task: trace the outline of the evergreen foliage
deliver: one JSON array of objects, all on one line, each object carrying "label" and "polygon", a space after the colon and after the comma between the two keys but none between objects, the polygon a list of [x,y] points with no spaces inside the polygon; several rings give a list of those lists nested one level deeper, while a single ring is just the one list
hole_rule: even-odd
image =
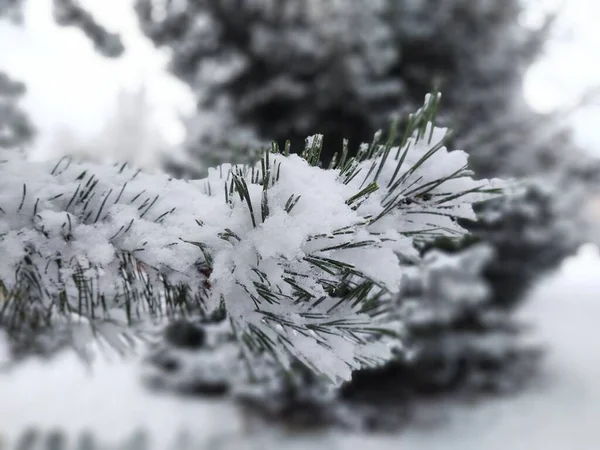
[{"label": "evergreen foliage", "polygon": [[[487,242],[494,250],[495,256],[485,266],[483,274],[492,289],[494,304],[502,308],[511,309],[517,306],[529,288],[543,276],[556,269],[565,258],[575,254],[578,248],[585,243],[589,235],[587,222],[582,212],[585,205],[586,196],[575,191],[570,178],[566,176],[563,181],[533,180],[523,183],[522,189],[512,195],[492,200],[475,206],[478,221],[464,221],[462,225],[470,231],[471,240]],[[461,245],[467,245],[468,237]]]},{"label": "evergreen foliage", "polygon": [[352,382],[346,385],[344,395],[351,399],[368,399],[372,402],[383,401],[390,392],[399,392],[408,398],[421,395],[428,396],[457,391],[470,394],[514,392],[529,381],[541,352],[540,348],[526,346],[521,341],[523,327],[516,322],[510,311],[497,304],[489,285],[481,275],[486,265],[493,260],[493,249],[485,244],[479,244],[452,255],[435,249],[427,252],[421,266],[406,272],[404,287],[397,298],[408,332],[414,353],[408,358],[402,355],[384,367],[354,373]]},{"label": "evergreen foliage", "polygon": [[[585,226],[578,221],[581,205],[577,201],[578,195],[557,195],[552,184],[538,180],[525,183],[510,195],[499,197],[474,206],[479,216],[477,221],[460,221],[471,233],[460,240],[439,239],[422,247],[423,263],[407,271],[403,289],[398,297],[400,303],[411,309],[411,314],[405,319],[415,354],[410,358],[398,358],[383,367],[355,372],[352,381],[345,385],[343,393],[350,400],[368,404],[376,404],[399,395],[405,404],[407,398],[445,394],[510,393],[526,385],[537,371],[537,363],[542,355],[542,347],[523,344],[524,325],[517,323],[513,316],[515,308],[520,305],[528,288],[544,275],[553,270],[568,256],[574,253],[585,240]],[[571,190],[573,186],[562,186],[562,190]]]},{"label": "evergreen foliage", "polygon": [[531,285],[541,277],[557,268],[564,259],[574,254],[580,246],[584,244],[589,233],[589,224],[582,212],[585,207],[585,197],[570,185],[570,178],[566,175],[562,181],[554,181],[534,179],[520,183],[520,187],[510,195],[500,197],[474,205],[477,216],[477,221],[461,220],[462,226],[469,230],[469,234],[458,240],[442,238],[428,242],[419,249],[422,255],[435,248],[452,253],[459,253],[478,243],[485,242],[493,249],[493,256],[485,262],[481,273],[492,290],[493,302],[498,307],[509,310],[517,306]]},{"label": "evergreen foliage", "polygon": [[318,168],[323,139],[318,135],[307,139],[303,156],[289,155],[289,144],[281,152],[276,145],[264,152],[259,162],[251,166],[223,165],[210,171],[206,179],[190,182],[142,173],[124,166],[110,168],[62,160],[57,163],[29,163],[5,150],[0,168],[0,251],[5,255],[0,270],[5,299],[0,315],[3,326],[13,333],[32,327],[58,329],[73,322],[91,328],[115,346],[122,338],[114,321],[142,327],[151,319],[185,313],[207,314],[224,308],[246,358],[265,351],[286,368],[293,358],[336,381],[348,379],[353,369],[380,364],[389,358],[389,346],[380,336],[396,336],[400,330],[387,323],[384,298],[398,289],[402,272],[398,258],[418,258],[415,243],[441,236],[459,236],[465,231],[456,220],[474,218],[472,203],[498,194],[497,182],[474,181],[466,167],[465,152],[448,152],[443,145],[445,130],[433,128],[432,121],[438,108],[439,96],[428,96],[424,107],[409,117],[406,133],[402,136],[393,125],[385,141],[379,132],[371,144],[363,144],[355,159],[342,152],[329,169]]},{"label": "evergreen foliage", "polygon": [[[395,426],[407,420],[407,409],[416,397],[444,392],[506,392],[519,388],[533,371],[541,350],[520,344],[522,328],[511,315],[530,282],[554,267],[581,242],[554,195],[541,184],[533,184],[517,194],[499,197],[501,182],[473,179],[464,152],[444,149],[445,130],[433,127],[439,96],[427,96],[425,106],[368,144],[361,144],[399,108],[412,108],[434,84],[449,90],[447,121],[458,127],[454,143],[468,143],[478,174],[535,172],[555,166],[565,159],[555,150],[567,142],[561,130],[551,130],[552,144],[534,139],[544,120],[527,109],[514,94],[524,68],[539,49],[547,29],[526,30],[518,26],[519,2],[417,0],[413,1],[213,0],[170,2],[136,0],[142,30],[158,45],[171,47],[173,72],[197,90],[200,114],[190,120],[190,149],[205,149],[203,164],[215,165],[202,180],[184,181],[140,172],[126,166],[105,167],[62,160],[52,164],[27,162],[17,153],[0,150],[0,327],[10,332],[15,356],[38,352],[48,354],[68,344],[85,355],[87,342],[97,338],[122,351],[165,326],[146,360],[145,380],[150,386],[187,394],[232,395],[250,410],[298,424],[378,428]],[[19,148],[34,132],[16,105],[25,88],[0,73],[0,148]],[[76,1],[54,0],[56,22],[80,27],[106,57],[116,57],[124,51],[119,37],[103,29]],[[61,448],[65,439],[54,433],[47,441],[49,448]],[[0,6],[1,13],[18,4],[5,0]],[[533,148],[531,153],[516,155],[525,144]],[[172,171],[182,173],[182,166],[171,160]],[[143,439],[124,448],[143,448]],[[195,174],[202,167],[184,162]],[[290,154],[291,149],[304,149],[300,156]]]},{"label": "evergreen foliage", "polygon": [[[182,173],[174,164],[168,168],[179,175],[197,174],[198,166],[192,162],[213,163],[221,158],[248,158],[247,145],[267,139],[299,141],[304,134],[321,130],[332,141],[349,137],[350,151],[393,113],[410,106],[434,85],[449,91],[441,118],[455,130],[453,144],[468,149],[477,175],[504,173],[515,175],[560,171],[580,181],[599,167],[575,149],[559,120],[532,112],[520,96],[523,73],[542,47],[552,24],[551,16],[539,30],[520,26],[521,2],[415,0],[406,2],[353,0],[349,2],[287,1],[239,1],[161,2],[137,0],[137,9],[143,31],[158,45],[171,49],[171,71],[195,90],[199,100],[199,114],[189,122],[189,155]],[[585,239],[577,210],[580,198],[547,187],[548,180],[525,187],[521,193],[477,205],[478,220],[461,222],[472,234],[461,240],[443,238],[428,242],[421,251],[441,246],[474,258],[468,247],[481,240],[491,246],[494,256],[484,259],[470,282],[491,289],[473,314],[469,308],[457,306],[446,323],[440,324],[434,318],[419,325],[416,345],[430,349],[411,362],[400,363],[395,375],[379,371],[383,378],[368,377],[370,384],[381,385],[387,376],[392,384],[405,382],[409,389],[435,384],[437,390],[472,387],[478,364],[490,364],[491,355],[473,348],[476,336],[454,340],[465,326],[471,331],[489,326],[491,335],[504,326],[486,318],[491,315],[511,328],[511,311],[522,299],[528,285],[556,266]],[[468,353],[472,363],[454,383],[431,381],[443,378],[444,367],[459,367]],[[509,359],[494,361],[500,374],[515,365]],[[516,358],[527,360],[528,352],[516,353]],[[417,297],[432,295],[425,286]],[[454,341],[452,352],[446,344]]]},{"label": "evergreen foliage", "polygon": [[178,175],[192,175],[198,171],[198,160],[207,167],[223,161],[245,160],[248,148],[265,141],[290,139],[296,149],[307,134],[322,133],[327,138],[323,160],[330,161],[337,143],[349,138],[351,153],[397,111],[411,111],[434,87],[448,93],[441,118],[455,131],[455,147],[468,149],[472,156],[471,166],[479,176],[503,175],[520,176],[575,164],[583,158],[572,146],[564,131],[553,119],[533,113],[522,99],[521,86],[524,70],[539,53],[551,27],[552,17],[539,29],[526,29],[518,23],[524,7],[520,0],[497,2],[486,0],[359,0],[323,2],[319,0],[168,1],[136,0],[142,30],[159,46],[170,49],[172,73],[191,86],[198,98],[198,113],[188,124],[189,158],[178,164],[173,158],[169,168]]},{"label": "evergreen foliage", "polygon": [[301,365],[293,364],[291,371],[284,372],[264,359],[256,367],[257,376],[250,380],[242,375],[243,366],[235,350],[236,344],[224,322],[187,324],[182,329],[203,329],[210,338],[200,345],[188,346],[189,340],[175,342],[168,334],[153,351],[147,361],[145,381],[152,387],[192,395],[227,395],[235,399],[253,415],[294,429],[332,427],[372,430],[391,430],[408,425],[423,399],[460,394],[464,396],[504,395],[516,392],[528,385],[536,372],[543,348],[525,342],[527,328],[515,321],[511,311],[496,303],[488,284],[481,274],[493,255],[493,249],[488,244],[479,244],[457,253],[448,253],[437,250],[428,251],[423,260],[415,265],[404,266],[401,290],[392,300],[392,316],[403,324],[405,339],[394,347],[394,357],[384,365],[353,372],[351,380],[338,387],[333,387]]}]

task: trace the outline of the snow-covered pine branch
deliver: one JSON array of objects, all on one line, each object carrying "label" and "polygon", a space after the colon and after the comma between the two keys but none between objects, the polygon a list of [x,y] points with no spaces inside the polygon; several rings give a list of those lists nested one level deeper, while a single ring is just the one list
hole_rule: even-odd
[{"label": "snow-covered pine branch", "polygon": [[65,159],[55,163],[30,163],[6,151],[0,155],[0,278],[6,297],[0,310],[0,326],[18,328],[27,317],[53,324],[57,317],[79,317],[95,323],[125,318],[129,324],[145,323],[152,318],[182,313],[207,312],[224,308],[247,357],[266,351],[287,367],[292,356],[335,381],[348,379],[353,369],[378,364],[390,357],[385,340],[375,338],[396,333],[378,309],[380,297],[398,291],[403,272],[397,254],[416,259],[415,240],[441,235],[452,236],[464,232],[455,219],[474,218],[472,203],[498,193],[499,183],[472,179],[467,167],[467,155],[461,151],[448,152],[442,143],[446,131],[432,126],[439,99],[428,95],[425,106],[411,117],[403,138],[392,127],[385,143],[378,132],[372,144],[362,146],[357,158],[349,158],[344,150],[328,170],[318,167],[322,136],[308,138],[303,156],[290,155],[288,145],[282,152],[275,145],[253,166],[225,164],[210,170],[207,179],[186,181],[142,173],[126,166],[112,167],[74,163]]}]

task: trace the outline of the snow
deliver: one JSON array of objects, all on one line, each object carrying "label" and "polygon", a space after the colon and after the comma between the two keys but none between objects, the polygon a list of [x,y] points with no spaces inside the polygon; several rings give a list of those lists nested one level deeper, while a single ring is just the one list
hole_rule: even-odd
[{"label": "snow", "polygon": [[[599,288],[600,256],[597,249],[586,245],[575,258],[566,261],[561,271],[553,277],[542,281],[533,292],[521,315],[536,325],[536,338],[547,345],[548,352],[540,384],[522,395],[473,405],[447,405],[448,422],[434,429],[412,428],[400,436],[377,440],[377,449],[408,448],[415,450],[504,450],[508,448],[515,450],[559,449],[588,450],[596,449],[600,440],[600,430],[597,425],[600,413],[600,348],[597,344],[600,337],[600,329],[597,324],[600,310]],[[364,436],[340,437],[342,448],[358,448],[373,441]]]},{"label": "snow", "polygon": [[[216,310],[223,301],[237,336],[248,347],[266,348],[286,366],[292,354],[335,382],[351,379],[351,371],[392,357],[388,345],[372,339],[374,319],[361,311],[370,297],[384,289],[392,294],[398,291],[403,271],[396,253],[417,255],[412,242],[424,234],[455,235],[465,231],[454,222],[456,217],[474,218],[472,203],[490,196],[478,189],[495,186],[499,180],[473,180],[466,168],[468,155],[462,151],[449,152],[440,143],[446,132],[429,122],[423,130],[411,130],[407,144],[389,149],[375,143],[368,157],[350,161],[348,168],[325,170],[296,155],[267,152],[255,166],[225,164],[209,170],[208,178],[188,182],[136,171],[126,166],[120,168],[68,161],[38,163],[14,158],[8,151],[0,152],[0,156],[11,159],[0,163],[0,253],[4,258],[0,267],[0,279],[8,290],[16,289],[28,264],[36,268],[45,291],[36,293],[47,306],[64,291],[80,316],[95,316],[94,309],[124,309],[119,298],[133,299],[135,320],[156,316],[164,282],[173,287],[183,282],[189,289],[188,300],[202,298],[208,310]],[[329,296],[328,288],[339,285],[351,269],[358,285],[370,281],[374,285],[356,302]],[[426,117],[440,96],[427,98],[415,117]],[[81,306],[82,281],[90,293],[90,306]],[[209,271],[211,288],[207,292],[198,265]],[[322,136],[312,137],[307,150],[314,151],[322,144]],[[123,275],[124,268],[135,281],[129,285]]]},{"label": "snow", "polygon": [[[597,322],[600,312],[599,289],[600,255],[596,247],[586,246],[577,256],[566,262],[558,274],[543,281],[532,291],[529,302],[520,314],[535,324],[537,339],[546,343],[549,349],[539,384],[521,395],[473,404],[447,404],[440,408],[433,422],[420,422],[398,435],[384,436],[355,435],[335,432],[286,438],[287,448],[362,448],[428,450],[521,450],[552,449],[594,450],[600,440],[600,430],[597,425],[600,413],[600,348],[597,344],[600,332]],[[123,439],[141,426],[151,429],[156,448],[167,448],[178,430],[185,428],[201,439],[223,438],[233,448],[251,448],[260,441],[260,448],[282,448],[281,435],[276,431],[262,432],[253,439],[246,439],[248,419],[231,405],[220,401],[194,400],[152,394],[140,386],[135,356],[125,360],[99,358],[90,370],[68,352],[46,363],[34,359],[21,364],[11,372],[0,373],[0,434],[10,441],[28,425],[36,425],[46,430],[59,426],[72,435],[86,429],[96,432],[108,443]],[[0,338],[0,362],[3,353]]]},{"label": "snow", "polygon": [[[534,27],[540,24],[547,13],[559,11],[554,31],[545,47],[544,53],[526,72],[523,89],[527,102],[536,110],[543,113],[557,112],[566,116],[574,130],[574,136],[578,143],[596,157],[600,151],[600,135],[597,130],[597,124],[600,117],[600,108],[598,82],[600,75],[599,55],[600,45],[600,32],[596,19],[600,13],[600,4],[594,0],[526,0],[527,7],[522,18],[525,25]],[[579,109],[570,115],[561,113],[576,104],[581,105]]]},{"label": "snow", "polygon": [[86,366],[72,353],[65,353],[48,362],[33,360],[21,364],[14,372],[0,373],[0,415],[1,419],[0,436],[11,441],[28,426],[37,426],[46,431],[59,427],[72,437],[86,430],[97,433],[102,440],[108,442],[122,441],[140,428],[152,430],[153,440],[159,448],[166,448],[180,430],[201,431],[204,439],[211,439],[211,432],[228,433],[239,432],[241,423],[231,404],[207,401],[195,402],[171,396],[153,395],[143,389],[137,371],[136,358],[112,361],[106,357],[98,358],[91,368]]}]

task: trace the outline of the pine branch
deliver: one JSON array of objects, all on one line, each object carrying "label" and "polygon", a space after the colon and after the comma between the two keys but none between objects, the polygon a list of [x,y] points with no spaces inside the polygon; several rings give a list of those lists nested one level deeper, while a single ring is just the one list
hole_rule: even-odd
[{"label": "pine branch", "polygon": [[471,203],[497,193],[493,182],[471,180],[465,152],[448,152],[443,146],[444,131],[432,126],[440,95],[428,96],[424,107],[410,117],[404,135],[391,128],[387,142],[380,144],[381,133],[353,159],[343,155],[331,170],[318,167],[323,140],[318,136],[307,139],[303,156],[291,155],[287,144],[283,152],[275,145],[265,151],[255,165],[223,165],[209,170],[207,179],[189,182],[143,173],[123,165],[110,168],[62,160],[54,165],[27,162],[13,157],[0,164],[0,251],[5,256],[0,266],[0,278],[8,292],[0,314],[0,324],[15,329],[27,322],[48,327],[57,326],[57,318],[78,317],[95,324],[116,319],[131,326],[143,326],[147,321],[184,314],[206,314],[224,307],[248,358],[265,351],[286,368],[295,358],[335,381],[349,378],[353,369],[384,362],[391,355],[383,335],[398,338],[381,313],[379,298],[398,291],[403,272],[397,256],[417,258],[414,242],[439,235],[452,236],[464,233],[456,219],[474,217]]}]

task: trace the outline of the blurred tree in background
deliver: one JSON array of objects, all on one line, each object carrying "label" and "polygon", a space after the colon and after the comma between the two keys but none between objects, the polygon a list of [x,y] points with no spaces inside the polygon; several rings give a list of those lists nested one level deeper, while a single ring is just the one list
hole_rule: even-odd
[{"label": "blurred tree in background", "polygon": [[[35,131],[25,111],[19,108],[18,102],[26,92],[26,87],[23,83],[13,80],[0,69],[0,148],[21,148],[31,143],[34,138]],[[92,15],[78,4],[77,0],[53,0],[53,12],[56,22],[62,26],[74,26],[80,28],[83,32],[92,42],[99,53],[107,57],[118,57],[123,53],[124,47],[118,35],[108,31],[95,21]],[[6,19],[16,24],[20,24],[24,20],[22,14],[23,0],[0,0],[0,19]]]},{"label": "blurred tree in background", "polygon": [[26,89],[23,83],[12,80],[7,74],[0,72],[0,148],[20,148],[30,142],[34,138],[35,131],[26,114],[19,106],[19,102],[24,94]]},{"label": "blurred tree in background", "polygon": [[[26,91],[26,86],[22,83],[14,80],[7,74],[0,70],[0,148],[18,148],[30,142],[34,135],[34,129],[25,112],[20,108],[19,103]],[[13,22],[18,23],[21,19],[20,10],[21,0],[0,0],[0,19],[7,19]]]},{"label": "blurred tree in background", "polygon": [[[577,148],[561,118],[536,113],[525,102],[522,92],[523,74],[540,53],[551,31],[553,17],[548,17],[540,28],[526,28],[519,22],[525,6],[521,0],[329,0],[135,0],[142,31],[157,45],[171,51],[170,70],[196,92],[198,111],[187,123],[188,139],[185,158],[167,157],[166,168],[176,176],[196,177],[208,167],[221,162],[245,162],[256,158],[249,150],[275,139],[280,145],[289,138],[293,150],[300,150],[307,135],[323,133],[325,141],[323,159],[326,163],[348,138],[351,151],[372,138],[375,131],[385,127],[390,117],[414,110],[426,93],[438,88],[445,95],[439,121],[454,130],[452,146],[470,152],[470,164],[479,177],[542,175],[543,181],[528,184],[518,195],[479,206],[479,221],[467,224],[474,234],[463,241],[436,242],[432,245],[458,254],[425,258],[425,264],[415,268],[416,288],[399,296],[398,305],[420,298],[411,331],[418,354],[411,360],[399,359],[385,368],[359,373],[342,394],[353,401],[367,397],[375,405],[391,395],[394,385],[410,395],[418,391],[436,392],[459,389],[504,391],[522,383],[538,350],[520,348],[516,343],[520,327],[513,323],[512,310],[520,303],[532,282],[556,267],[585,240],[576,212],[582,197],[566,194],[573,179],[596,178],[599,165]],[[469,247],[480,241],[493,251],[485,258]],[[291,390],[301,397],[309,388],[302,384]],[[275,397],[281,403],[281,396],[266,393],[259,404]],[[202,374],[191,370],[191,379]]]},{"label": "blurred tree in background", "polygon": [[[195,91],[198,113],[187,120],[186,158],[169,157],[164,164],[176,176],[196,177],[208,167],[221,162],[246,162],[257,157],[252,151],[274,139],[281,144],[289,138],[293,150],[302,150],[306,136],[321,132],[325,137],[323,158],[326,163],[348,138],[351,150],[371,140],[375,131],[386,126],[390,117],[416,110],[425,94],[436,88],[445,94],[440,121],[455,130],[453,147],[463,148],[471,154],[471,163],[478,176],[504,175],[521,176],[544,174],[555,186],[554,190],[531,183],[518,195],[479,205],[479,221],[468,225],[474,235],[460,242],[435,242],[431,247],[446,248],[448,254],[425,248],[423,264],[413,264],[405,289],[393,302],[404,319],[407,305],[418,305],[409,313],[412,344],[418,352],[413,359],[400,358],[385,367],[357,373],[339,394],[340,401],[377,405],[400,385],[403,398],[417,392],[436,393],[463,387],[497,392],[511,390],[523,380],[522,373],[531,371],[526,361],[537,359],[537,349],[522,349],[516,341],[521,329],[513,323],[512,309],[519,304],[532,281],[555,267],[583,241],[575,217],[579,199],[558,200],[557,190],[566,187],[572,175],[580,179],[596,177],[598,165],[575,148],[567,130],[555,118],[535,113],[524,101],[521,90],[523,74],[542,49],[552,23],[550,17],[540,29],[524,28],[518,21],[524,5],[518,0],[221,0],[135,0],[141,29],[157,46],[170,50],[172,72]],[[80,27],[103,55],[114,58],[124,51],[118,36],[105,30],[73,0],[54,0],[55,18],[60,25]],[[31,138],[26,117],[15,106],[25,87],[0,75],[0,100],[8,97],[6,112],[0,102],[0,125],[8,124],[15,137],[12,147]],[[172,364],[172,358],[158,362],[151,358],[162,384],[173,387],[206,385],[201,365]],[[275,399],[278,408],[290,407],[283,393],[297,399],[321,384],[310,378],[290,387],[288,379],[258,396],[261,407]],[[106,126],[107,133],[132,137],[126,146],[146,149],[149,143],[140,138],[149,130],[131,131],[140,115],[122,108],[122,114]],[[19,1],[0,0],[0,12],[18,19]],[[226,391],[234,381],[225,378],[232,372],[223,369],[218,391]],[[177,345],[164,338],[170,357]],[[184,357],[191,359],[206,356],[192,350]],[[210,347],[207,357],[222,356]],[[470,247],[483,241],[486,250]]]},{"label": "blurred tree in background", "polygon": [[22,2],[24,0],[0,0],[0,18],[7,18],[13,22],[18,22],[22,20],[21,10]]},{"label": "blurred tree in background", "polygon": [[[533,112],[522,97],[522,75],[541,50],[552,25],[551,17],[538,29],[524,28],[518,21],[525,8],[520,0],[500,2],[488,0],[331,0],[203,0],[197,1],[135,0],[142,30],[156,45],[171,50],[171,72],[193,88],[198,100],[198,115],[188,121],[188,150],[191,161],[200,161],[204,167],[222,161],[248,158],[247,150],[258,143],[291,140],[293,150],[302,149],[305,136],[320,132],[326,137],[324,160],[330,159],[347,137],[352,148],[372,138],[373,132],[385,126],[390,115],[413,111],[427,92],[437,89],[444,93],[442,121],[455,131],[455,148],[464,148],[472,154],[471,164],[479,175],[531,175],[581,160],[565,132],[548,118]],[[176,174],[190,175],[190,161],[181,161],[179,168],[171,167]]]},{"label": "blurred tree in background", "polygon": [[97,23],[91,14],[85,9],[80,6],[78,0],[53,0],[54,11],[54,18],[59,25],[64,26],[73,26],[79,28],[91,41],[94,45],[97,51],[104,56],[110,58],[119,56],[124,52],[124,47],[118,34],[110,32],[104,28],[101,24]]}]

